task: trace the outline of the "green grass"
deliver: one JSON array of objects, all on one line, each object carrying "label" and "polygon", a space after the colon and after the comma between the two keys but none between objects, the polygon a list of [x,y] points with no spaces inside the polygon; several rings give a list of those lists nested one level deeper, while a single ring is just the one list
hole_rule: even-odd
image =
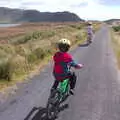
[{"label": "green grass", "polygon": [[120,26],[118,25],[119,26],[114,26],[112,27],[115,32],[119,32],[120,30]]},{"label": "green grass", "polygon": [[120,70],[120,34],[116,33],[116,31],[112,31],[111,33],[112,37],[112,40],[113,46],[117,60],[118,66]]},{"label": "green grass", "polygon": [[11,43],[17,44],[15,45],[24,44],[30,41],[34,41],[39,39],[40,40],[47,38],[53,37],[55,34],[55,32],[53,31],[36,31],[32,33],[30,33],[22,37],[20,37],[16,40],[15,40]]}]

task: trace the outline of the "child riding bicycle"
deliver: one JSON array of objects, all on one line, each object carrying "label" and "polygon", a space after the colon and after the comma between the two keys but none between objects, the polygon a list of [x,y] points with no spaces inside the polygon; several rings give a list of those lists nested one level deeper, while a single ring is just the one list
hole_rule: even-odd
[{"label": "child riding bicycle", "polygon": [[90,43],[92,42],[93,36],[93,29],[92,22],[87,22],[87,42]]},{"label": "child riding bicycle", "polygon": [[79,69],[83,67],[83,65],[82,64],[78,64],[74,61],[72,57],[68,52],[70,48],[71,44],[69,40],[67,39],[63,39],[59,40],[59,41],[57,45],[58,49],[58,51],[54,54],[53,58],[54,64],[53,71],[53,75],[55,79],[54,83],[52,87],[51,91],[57,89],[57,87],[60,81],[61,83],[64,79],[69,78],[70,80],[70,94],[74,95],[72,94],[74,94],[74,90],[76,81],[76,76],[72,76],[69,70],[69,66],[73,67],[77,69]]}]

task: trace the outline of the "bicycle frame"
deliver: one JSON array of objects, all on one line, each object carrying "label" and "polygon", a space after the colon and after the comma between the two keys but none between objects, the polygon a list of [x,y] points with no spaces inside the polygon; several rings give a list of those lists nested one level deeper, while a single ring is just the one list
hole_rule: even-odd
[{"label": "bicycle frame", "polygon": [[[58,87],[56,91],[55,90],[53,95],[54,95],[53,99],[51,96],[49,99],[47,105],[47,116],[49,119],[54,118],[57,116],[59,110],[57,109],[59,109],[59,105],[64,101],[68,94],[69,90],[69,79],[70,78],[66,79],[59,83]],[[49,102],[52,100],[54,102]]]},{"label": "bicycle frame", "polygon": [[66,78],[68,79],[64,79],[61,83],[60,81],[59,84],[56,90],[52,91],[49,98],[48,97],[47,110],[47,115],[48,119],[52,119],[56,117],[59,111],[59,107],[61,103],[62,103],[67,99],[69,95],[70,85],[70,78]]},{"label": "bicycle frame", "polygon": [[66,79],[64,80],[63,81],[59,83],[58,90],[62,93],[66,93],[68,90],[69,85],[68,87],[69,81],[69,79]]}]

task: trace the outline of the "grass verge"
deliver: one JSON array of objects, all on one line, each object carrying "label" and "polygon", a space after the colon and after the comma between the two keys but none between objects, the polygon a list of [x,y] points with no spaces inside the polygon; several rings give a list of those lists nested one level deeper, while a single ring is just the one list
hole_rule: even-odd
[{"label": "grass verge", "polygon": [[111,31],[112,40],[113,46],[117,60],[118,66],[120,70],[120,26],[114,26],[112,27],[113,29]]}]

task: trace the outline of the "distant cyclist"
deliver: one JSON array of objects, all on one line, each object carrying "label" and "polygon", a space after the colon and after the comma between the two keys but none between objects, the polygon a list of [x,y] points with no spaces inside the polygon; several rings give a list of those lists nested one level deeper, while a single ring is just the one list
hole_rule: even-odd
[{"label": "distant cyclist", "polygon": [[54,84],[53,85],[51,91],[57,88],[57,87],[59,83],[60,82],[67,78],[70,78],[70,89],[71,87],[70,93],[73,94],[74,94],[74,90],[76,81],[76,76],[71,76],[71,74],[69,70],[69,66],[73,67],[77,69],[79,69],[83,67],[83,65],[82,64],[78,64],[74,61],[72,57],[68,52],[70,48],[71,44],[69,40],[67,39],[61,39],[58,43],[57,45],[58,49],[58,50],[53,57],[54,65],[53,70],[53,74],[55,78]]},{"label": "distant cyclist", "polygon": [[87,42],[90,43],[92,42],[93,36],[93,29],[92,22],[87,22]]}]

